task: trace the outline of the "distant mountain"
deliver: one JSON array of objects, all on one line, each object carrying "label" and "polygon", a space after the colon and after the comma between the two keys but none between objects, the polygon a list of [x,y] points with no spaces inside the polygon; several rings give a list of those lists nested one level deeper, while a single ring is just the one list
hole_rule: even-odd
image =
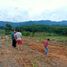
[{"label": "distant mountain", "polygon": [[63,26],[67,26],[67,21],[61,21],[59,22],[47,20],[41,20],[39,21],[32,21],[20,22],[10,22],[4,21],[0,21],[0,27],[3,27],[7,24],[9,24],[14,27],[19,26],[24,26],[37,25],[54,25]]}]

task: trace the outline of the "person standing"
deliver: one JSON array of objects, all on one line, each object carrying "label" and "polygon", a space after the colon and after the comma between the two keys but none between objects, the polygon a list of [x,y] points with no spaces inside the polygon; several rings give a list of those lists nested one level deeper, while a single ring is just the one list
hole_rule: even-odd
[{"label": "person standing", "polygon": [[11,34],[12,40],[12,47],[14,47],[15,49],[16,45],[16,40],[14,36],[15,32],[16,33],[15,29],[14,32],[13,30]]},{"label": "person standing", "polygon": [[43,41],[44,49],[45,54],[48,55],[48,43],[50,39],[47,39]]},{"label": "person standing", "polygon": [[15,32],[15,37],[17,44],[18,51],[20,48],[22,51],[22,44],[23,46],[22,41],[22,32],[21,34],[20,30],[17,30],[16,34]]}]

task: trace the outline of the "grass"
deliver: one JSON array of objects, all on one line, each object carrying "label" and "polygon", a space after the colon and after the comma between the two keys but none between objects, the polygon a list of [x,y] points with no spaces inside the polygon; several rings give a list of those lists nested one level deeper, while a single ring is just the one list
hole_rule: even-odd
[{"label": "grass", "polygon": [[[37,40],[41,41],[48,38],[51,40],[59,41],[63,42],[67,42],[67,36],[57,34],[53,33],[40,32],[38,33],[34,33],[36,34],[32,37],[31,35],[31,37],[36,39]],[[24,38],[26,37],[28,36],[24,36]],[[30,37],[29,35],[28,37]]]},{"label": "grass", "polygon": [[66,42],[67,41],[67,37],[65,36],[55,35],[57,36],[44,36],[40,35],[42,36],[35,36],[35,38],[39,40],[40,41],[41,41],[48,38],[51,40],[59,41]]},{"label": "grass", "polygon": [[33,63],[33,67],[37,67],[39,66],[35,63]]}]

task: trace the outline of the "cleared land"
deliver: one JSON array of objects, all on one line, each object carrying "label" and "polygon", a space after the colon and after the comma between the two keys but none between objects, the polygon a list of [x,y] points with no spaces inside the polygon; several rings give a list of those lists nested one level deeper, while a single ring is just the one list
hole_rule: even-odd
[{"label": "cleared land", "polygon": [[22,50],[18,50],[11,47],[11,42],[10,38],[5,39],[4,37],[0,39],[0,67],[67,67],[67,45],[66,47],[67,43],[67,42],[59,42],[52,39],[49,44],[49,52],[48,56],[45,56],[44,51],[43,44],[42,44],[40,39],[35,37],[25,37],[23,38],[25,42],[26,43],[22,46]]}]

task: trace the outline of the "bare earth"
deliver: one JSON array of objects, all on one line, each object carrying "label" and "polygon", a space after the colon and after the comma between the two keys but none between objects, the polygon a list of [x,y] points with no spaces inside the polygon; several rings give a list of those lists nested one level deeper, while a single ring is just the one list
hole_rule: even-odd
[{"label": "bare earth", "polygon": [[[12,48],[11,45],[11,41],[10,43],[8,38],[7,40],[8,40],[6,44],[5,45],[6,40],[4,39],[1,40],[2,44],[0,47],[0,67],[67,67],[67,46],[64,46],[67,44],[62,45],[64,44],[58,42],[52,41],[50,41],[49,46],[49,51],[48,56],[45,56],[44,51],[44,49],[42,43],[34,38],[33,38],[27,37],[29,38],[24,38],[25,43],[22,47],[22,50],[18,50],[17,48]],[[8,46],[7,44],[8,42]]]}]

